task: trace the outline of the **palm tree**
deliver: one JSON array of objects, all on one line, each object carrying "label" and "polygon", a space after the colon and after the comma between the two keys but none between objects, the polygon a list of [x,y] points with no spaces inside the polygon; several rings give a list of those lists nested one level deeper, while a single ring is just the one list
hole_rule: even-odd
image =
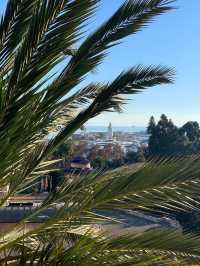
[{"label": "palm tree", "polygon": [[[87,121],[105,111],[121,111],[124,103],[124,96],[137,93],[156,85],[173,83],[174,70],[161,66],[136,66],[119,74],[114,81],[89,83],[84,88],[82,81],[86,81],[88,76],[103,60],[111,47],[118,45],[123,38],[136,33],[149,24],[156,16],[173,9],[171,0],[127,0],[111,17],[88,36],[84,35],[86,27],[99,4],[99,0],[8,0],[6,10],[1,19],[0,30],[0,139],[1,146],[0,157],[0,187],[10,186],[8,193],[1,197],[1,207],[12,196],[22,193],[38,181],[39,177],[49,172],[56,161],[48,160],[49,156],[78,129],[82,127]],[[92,225],[109,221],[109,217],[98,215],[96,210],[128,209],[133,208],[140,210],[166,213],[170,210],[183,209],[198,209],[199,167],[198,158],[187,159],[181,158],[161,161],[155,160],[136,168],[125,168],[107,173],[100,172],[83,178],[79,176],[70,181],[63,180],[57,191],[48,195],[41,205],[35,208],[16,224],[1,232],[0,253],[0,265],[120,265],[197,265],[200,255],[199,238],[188,233],[184,234],[176,231],[153,230],[116,237],[108,237],[104,234],[95,234]],[[24,232],[26,225],[48,208],[54,209],[53,215],[35,228]],[[51,134],[56,128],[57,134]],[[196,201],[191,197],[196,196]]]}]

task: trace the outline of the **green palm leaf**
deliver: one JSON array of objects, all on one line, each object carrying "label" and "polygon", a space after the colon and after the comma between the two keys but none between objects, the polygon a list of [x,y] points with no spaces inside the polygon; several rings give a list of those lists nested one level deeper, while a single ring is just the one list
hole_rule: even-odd
[{"label": "green palm leaf", "polygon": [[[55,170],[53,165],[58,162],[48,158],[57,147],[90,119],[105,111],[116,111],[121,112],[127,95],[136,94],[154,86],[173,83],[174,70],[161,66],[145,66],[139,65],[121,73],[112,81],[92,83],[83,86],[81,82],[102,62],[111,47],[118,44],[123,38],[136,33],[147,26],[157,16],[171,10],[173,1],[167,0],[128,0],[105,22],[87,37],[85,30],[98,5],[98,0],[25,0],[15,1],[7,1],[7,8],[1,19],[0,28],[0,140],[1,147],[0,156],[0,188],[9,185],[9,193],[1,198],[1,205],[5,204],[9,197],[17,195],[35,184],[41,176]],[[143,265],[198,265],[199,257],[199,237],[177,231],[157,230],[142,231],[116,237],[108,237],[104,230],[100,233],[94,230],[96,225],[116,224],[121,221],[107,215],[100,215],[97,211],[137,209],[141,211],[167,214],[169,210],[199,210],[199,157],[189,158],[154,159],[142,165],[138,165],[130,168],[126,167],[107,173],[101,171],[87,176],[77,176],[60,182],[58,191],[49,194],[40,205],[25,214],[18,223],[0,233],[0,264],[19,265]],[[47,209],[52,214],[35,228],[24,232],[24,228],[36,219],[44,214]],[[49,133],[56,128],[57,134],[50,138]],[[60,69],[61,61],[64,67]]]}]

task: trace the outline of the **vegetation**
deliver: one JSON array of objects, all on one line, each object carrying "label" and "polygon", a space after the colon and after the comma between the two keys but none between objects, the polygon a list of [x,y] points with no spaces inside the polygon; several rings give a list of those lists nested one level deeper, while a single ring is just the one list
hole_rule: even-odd
[{"label": "vegetation", "polygon": [[[128,0],[119,8],[113,16],[90,35],[84,36],[85,28],[98,5],[99,0],[8,0],[7,8],[0,22],[0,139],[1,146],[0,155],[0,188],[9,184],[9,193],[0,199],[2,206],[10,196],[21,193],[38,180],[40,176],[55,170],[53,164],[58,162],[48,159],[56,149],[89,119],[105,111],[121,111],[127,94],[134,94],[158,84],[170,84],[173,79],[173,70],[160,66],[136,66],[120,74],[114,81],[108,82],[90,83],[81,89],[82,82],[103,60],[111,47],[118,44],[124,37],[136,33],[151,22],[155,17],[172,9],[170,0]],[[151,211],[162,205],[165,214],[170,209],[199,209],[198,201],[193,201],[192,196],[199,198],[199,158],[152,161],[142,165],[138,169],[124,168],[108,173],[98,173],[94,176],[79,177],[69,180],[64,180],[59,185],[59,190],[49,194],[42,204],[36,208],[17,224],[1,231],[0,254],[0,265],[100,265],[197,265],[200,257],[200,239],[195,236],[174,231],[154,230],[117,237],[108,238],[104,235],[95,235],[90,226],[108,221],[108,217],[98,216],[94,210],[136,208],[140,210]],[[54,215],[43,223],[28,232],[24,230],[26,225],[43,210],[51,207],[56,209]],[[56,130],[60,130],[55,134],[50,134]]]},{"label": "vegetation", "polygon": [[168,119],[166,115],[162,114],[157,124],[156,123],[154,117],[151,117],[149,123],[147,130],[150,135],[149,142],[149,154],[157,156],[165,156],[186,155],[190,155],[199,154],[200,146],[200,130],[198,122],[194,121],[190,121],[185,124],[179,128],[173,123],[171,119]]},{"label": "vegetation", "polygon": [[[191,156],[198,155],[200,150],[200,130],[198,122],[194,121],[190,121],[186,123],[181,127],[177,127],[172,121],[172,120],[167,118],[167,116],[163,114],[157,124],[153,116],[152,118],[151,116],[147,130],[150,135],[149,142],[149,152],[148,156],[178,156]],[[198,210],[178,210],[171,212],[181,224],[184,230],[199,234],[200,232],[200,228],[199,224],[200,218]],[[196,200],[195,195],[194,195],[193,199]]]},{"label": "vegetation", "polygon": [[64,168],[69,167],[70,161],[77,157],[86,157],[90,161],[92,168],[97,169],[95,170],[102,169],[107,170],[116,168],[125,165],[127,165],[139,162],[144,162],[146,157],[148,156],[148,149],[145,145],[138,148],[138,151],[131,151],[125,152],[121,146],[117,144],[107,144],[103,147],[96,145],[92,147],[88,147],[87,142],[74,142],[70,140],[62,144],[53,152],[52,159],[63,159],[57,163],[56,168],[60,168],[64,170]]}]

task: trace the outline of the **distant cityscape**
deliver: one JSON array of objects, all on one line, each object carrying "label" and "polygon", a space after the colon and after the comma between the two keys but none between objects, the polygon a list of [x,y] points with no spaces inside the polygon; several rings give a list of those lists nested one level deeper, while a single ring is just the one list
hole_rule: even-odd
[{"label": "distant cityscape", "polygon": [[112,144],[113,145],[119,145],[125,153],[132,151],[137,152],[139,147],[144,145],[144,146],[148,145],[148,140],[149,136],[146,132],[146,131],[145,127],[134,127],[136,126],[128,127],[118,127],[114,126],[113,128],[111,121],[108,126],[89,126],[85,127],[77,132],[72,136],[72,140],[76,142],[83,142],[87,144],[88,148],[91,148],[97,145],[98,146],[102,148],[103,148],[108,145]]},{"label": "distant cityscape", "polygon": [[[70,146],[71,151],[68,152],[69,156],[66,161],[81,161],[83,162],[85,158],[90,161],[91,168],[99,168],[104,167],[109,168],[113,168],[121,166],[127,163],[131,163],[144,160],[144,150],[147,149],[149,136],[144,129],[140,131],[135,131],[133,127],[113,127],[111,122],[107,127],[85,127],[73,134],[71,138],[71,142]],[[84,166],[79,168],[86,168]]]},{"label": "distant cityscape", "polygon": [[[48,192],[56,190],[62,176],[67,177],[78,174],[84,175],[102,168],[106,169],[106,170],[137,162],[141,162],[145,161],[145,151],[148,147],[149,136],[144,128],[128,127],[113,127],[111,122],[105,127],[101,126],[97,127],[84,127],[73,134],[67,143],[64,143],[55,151],[50,159],[62,159],[56,166],[61,170],[58,174],[56,171],[41,177],[39,182],[30,192],[38,195],[30,198],[26,196],[12,198],[6,203],[9,205],[25,205],[30,204],[30,199],[32,203],[37,204],[37,202],[41,202],[41,193]],[[8,187],[4,187],[3,194],[8,192]]]},{"label": "distant cityscape", "polygon": [[[144,131],[142,132],[146,131],[146,127],[144,126],[134,126],[136,125],[128,126],[114,126],[112,125],[113,132],[139,132]],[[107,130],[108,125],[97,125],[95,126],[91,125],[87,125],[85,126],[87,131],[90,132],[106,132]]]}]

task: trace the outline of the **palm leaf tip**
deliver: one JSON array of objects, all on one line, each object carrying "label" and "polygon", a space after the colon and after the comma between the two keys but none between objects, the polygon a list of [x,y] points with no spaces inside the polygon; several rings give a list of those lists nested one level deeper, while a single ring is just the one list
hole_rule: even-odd
[{"label": "palm leaf tip", "polygon": [[145,26],[146,26],[157,16],[174,9],[172,5],[174,1],[162,0],[127,0],[116,12],[108,22],[107,21],[106,28],[110,25],[110,34],[106,34],[106,37],[111,37],[115,41],[120,39],[130,34],[134,34],[141,30]]},{"label": "palm leaf tip", "polygon": [[160,66],[152,66],[154,65],[146,66],[138,65],[125,72],[122,72],[112,84],[111,86],[114,87],[120,87],[121,89],[118,93],[127,94],[131,93],[135,90],[143,89],[161,84],[168,84],[173,83],[175,75],[175,71],[171,68],[159,65]]},{"label": "palm leaf tip", "polygon": [[172,83],[174,79],[175,73],[173,69],[161,66],[150,66],[146,67],[141,65],[139,65],[125,72],[122,72],[112,83],[102,86],[102,90],[97,96],[92,105],[93,113],[95,115],[103,111],[108,111],[112,109],[116,111],[121,111],[122,106],[125,102],[123,95],[131,94],[135,94],[141,91],[154,86],[164,84],[168,84]]}]

